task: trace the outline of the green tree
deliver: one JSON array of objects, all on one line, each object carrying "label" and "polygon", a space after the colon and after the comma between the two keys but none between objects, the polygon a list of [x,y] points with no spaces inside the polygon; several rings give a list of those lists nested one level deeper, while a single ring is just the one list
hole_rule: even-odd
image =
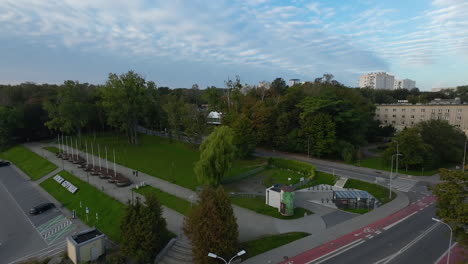
[{"label": "green tree", "polygon": [[253,128],[252,122],[242,113],[234,122],[232,125],[232,128],[234,132],[234,143],[237,148],[238,152],[238,156],[241,158],[245,158],[251,155],[254,150],[256,145],[256,141],[255,132]]},{"label": "green tree", "polygon": [[[336,139],[335,136],[335,125],[331,117],[327,114],[320,113],[315,115],[308,115],[302,119],[302,129],[304,136],[305,140],[309,141],[310,153],[314,156],[319,157],[329,153],[333,150],[333,145]],[[307,151],[307,141],[305,145],[305,151]]]},{"label": "green tree", "polygon": [[207,129],[207,117],[206,112],[200,110],[196,104],[184,104],[182,111],[182,121],[184,128],[185,135],[189,138],[192,143],[198,144],[204,136]]},{"label": "green tree", "polygon": [[14,137],[13,133],[15,129],[19,126],[20,119],[18,111],[15,108],[11,107],[6,107],[0,106],[0,147],[5,147],[13,142],[13,137]]},{"label": "green tree", "polygon": [[138,144],[138,135],[137,131],[138,121],[143,112],[143,107],[147,101],[147,88],[145,79],[138,74],[132,71],[127,72],[127,73],[119,75],[112,73],[110,73],[105,86],[101,90],[101,103],[105,110],[107,117],[107,121],[110,126],[114,127],[127,134],[129,143],[134,144]]},{"label": "green tree", "polygon": [[435,164],[437,166],[442,164],[439,163],[456,163],[460,164],[463,158],[463,152],[464,142],[466,138],[465,134],[457,127],[450,125],[446,120],[430,120],[428,121],[419,123],[418,126],[420,129],[421,136],[423,141],[432,147],[432,152],[436,155]]},{"label": "green tree", "polygon": [[94,106],[91,102],[91,93],[87,84],[82,84],[81,83],[68,80],[70,81],[65,81],[63,86],[59,91],[56,100],[48,100],[44,102],[44,108],[47,112],[50,119],[44,124],[50,129],[57,130],[66,133],[76,133],[81,137],[82,130],[91,120]]},{"label": "green tree", "polygon": [[215,188],[208,186],[203,189],[199,196],[199,202],[194,208],[186,219],[184,225],[184,232],[190,239],[192,243],[193,261],[197,264],[214,264],[218,261],[207,256],[209,252],[213,252],[220,256],[226,258],[236,254],[239,247],[238,240],[238,227],[230,201],[224,190],[221,186]]},{"label": "green tree", "polygon": [[236,148],[234,144],[234,133],[231,128],[224,126],[220,126],[215,129],[203,142],[200,147],[200,160],[195,164],[194,171],[199,182],[215,186],[219,185],[226,172],[232,165],[232,163],[236,155]]},{"label": "green tree", "polygon": [[138,263],[147,263],[151,262],[160,250],[164,247],[168,240],[169,236],[165,219],[162,216],[162,209],[160,204],[154,194],[149,194],[145,197],[146,199],[145,205],[140,202],[139,197],[133,204],[129,201],[125,210],[121,225],[122,235],[123,239],[121,245],[122,253],[131,258]]},{"label": "green tree", "polygon": [[204,100],[208,102],[209,108],[207,108],[211,111],[219,111],[221,110],[221,106],[220,101],[221,103],[221,97],[222,93],[221,93],[220,89],[217,88],[213,86],[209,87],[207,87],[204,91],[202,96]]},{"label": "green tree", "polygon": [[178,97],[174,95],[170,95],[166,97],[166,103],[162,106],[166,114],[169,131],[169,136],[172,141],[173,136],[179,137],[183,129],[182,125],[183,125],[182,117],[184,112],[183,103]]},{"label": "green tree", "polygon": [[384,155],[389,162],[392,155],[397,154],[397,141],[399,154],[403,154],[399,158],[399,167],[409,168],[412,169],[424,167],[428,168],[429,164],[426,162],[429,161],[429,156],[432,151],[432,147],[428,144],[426,144],[421,136],[420,132],[420,128],[414,127],[402,131],[396,136],[395,140],[391,142],[389,146],[384,153]]},{"label": "green tree", "polygon": [[468,193],[468,174],[458,171],[454,171],[443,169],[441,169],[439,174],[442,182],[433,187],[432,191],[437,197],[436,204],[437,210],[436,215],[452,227],[455,237],[459,244],[465,247],[468,247],[468,235],[467,231],[468,215],[468,205],[467,201]]}]

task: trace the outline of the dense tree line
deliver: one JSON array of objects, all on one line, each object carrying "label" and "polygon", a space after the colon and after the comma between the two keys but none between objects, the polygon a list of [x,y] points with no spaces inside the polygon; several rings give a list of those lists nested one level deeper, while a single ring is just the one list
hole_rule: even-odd
[{"label": "dense tree line", "polygon": [[66,81],[61,85],[40,85],[29,83],[12,86],[0,86],[0,121],[3,125],[0,131],[1,145],[14,140],[21,141],[32,140],[50,137],[55,133],[78,134],[113,129],[127,136],[130,143],[138,144],[138,126],[159,131],[164,131],[172,138],[184,136],[194,143],[201,141],[213,127],[207,125],[207,115],[209,111],[223,112],[222,122],[233,129],[234,139],[238,155],[242,157],[250,155],[255,147],[260,146],[280,150],[307,153],[318,157],[327,156],[340,157],[351,161],[355,156],[359,147],[383,132],[378,123],[373,120],[374,108],[371,100],[362,94],[359,90],[346,87],[333,79],[333,75],[326,74],[312,82],[290,87],[280,78],[253,86],[241,83],[240,76],[227,80],[223,89],[214,87],[201,89],[195,84],[189,89],[170,89],[166,87],[157,87],[156,83],[148,81],[133,71],[118,75],[111,73],[104,85],[94,85],[72,81]]}]

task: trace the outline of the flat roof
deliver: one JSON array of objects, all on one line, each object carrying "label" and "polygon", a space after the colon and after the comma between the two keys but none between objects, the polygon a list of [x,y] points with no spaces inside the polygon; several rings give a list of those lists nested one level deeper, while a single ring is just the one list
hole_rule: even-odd
[{"label": "flat roof", "polygon": [[360,190],[347,190],[343,191],[335,191],[334,194],[335,199],[355,199],[360,198],[367,199],[374,198],[368,192]]},{"label": "flat roof", "polygon": [[100,236],[104,234],[98,230],[94,228],[93,229],[87,230],[84,231],[73,236],[72,237],[73,240],[78,244],[85,242],[92,239]]}]

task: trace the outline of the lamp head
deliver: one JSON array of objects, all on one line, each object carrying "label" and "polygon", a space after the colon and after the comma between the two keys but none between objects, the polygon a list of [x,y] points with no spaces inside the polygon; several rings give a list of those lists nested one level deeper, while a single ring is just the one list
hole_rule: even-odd
[{"label": "lamp head", "polygon": [[217,255],[213,253],[209,252],[211,253],[208,253],[208,256],[212,258],[217,258]]},{"label": "lamp head", "polygon": [[245,250],[241,250],[241,251],[237,253],[237,256],[240,256],[246,253],[246,251]]},{"label": "lamp head", "polygon": [[437,222],[441,222],[441,220],[434,218],[431,219]]}]

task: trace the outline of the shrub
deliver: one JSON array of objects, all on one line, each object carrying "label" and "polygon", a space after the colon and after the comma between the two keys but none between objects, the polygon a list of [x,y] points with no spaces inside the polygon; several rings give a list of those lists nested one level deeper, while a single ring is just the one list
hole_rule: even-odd
[{"label": "shrub", "polygon": [[290,170],[295,172],[310,177],[308,178],[313,178],[315,175],[315,168],[313,165],[306,163],[293,160],[272,157],[268,159],[268,165],[279,168],[284,169]]}]

